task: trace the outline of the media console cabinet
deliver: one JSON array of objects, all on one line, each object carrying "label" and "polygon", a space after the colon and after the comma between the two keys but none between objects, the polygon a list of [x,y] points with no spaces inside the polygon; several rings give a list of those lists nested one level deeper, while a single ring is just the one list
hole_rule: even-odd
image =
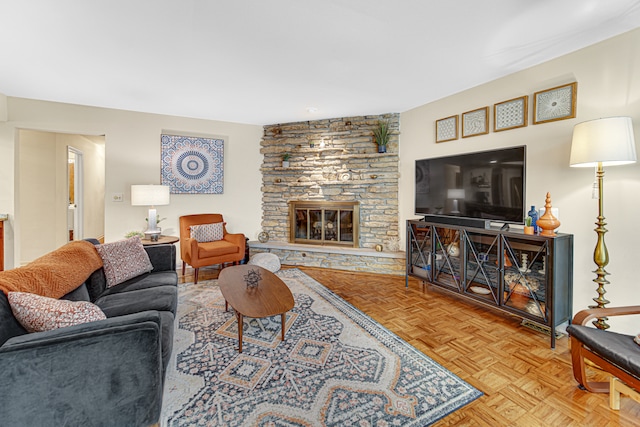
[{"label": "media console cabinet", "polygon": [[499,228],[478,228],[418,220],[407,220],[406,285],[411,276],[466,298],[527,320],[549,330],[551,348],[555,348],[556,327],[572,318],[573,235],[559,233],[554,237],[524,234],[522,230],[503,230]]}]

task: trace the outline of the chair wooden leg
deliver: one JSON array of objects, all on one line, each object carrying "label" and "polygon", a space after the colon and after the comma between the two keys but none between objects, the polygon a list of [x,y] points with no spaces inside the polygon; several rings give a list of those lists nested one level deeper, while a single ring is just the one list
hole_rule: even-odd
[{"label": "chair wooden leg", "polygon": [[614,410],[620,410],[620,391],[617,387],[617,384],[621,384],[618,379],[612,376],[610,379],[610,408]]},{"label": "chair wooden leg", "polygon": [[194,284],[197,284],[198,280],[198,278],[199,268],[195,268],[194,271]]},{"label": "chair wooden leg", "polygon": [[629,397],[636,402],[640,403],[640,393],[628,386],[617,378],[612,376],[610,380],[610,408],[614,410],[620,410],[620,401],[621,393]]},{"label": "chair wooden leg", "polygon": [[182,264],[182,276],[186,275],[185,274],[186,268],[186,262],[183,261]]},{"label": "chair wooden leg", "polygon": [[585,358],[597,364],[600,362],[593,359],[598,357],[597,356],[585,349],[580,341],[579,341],[573,337],[571,339],[571,354],[573,371],[574,377],[581,387],[591,392],[601,393],[605,393],[609,392],[609,382],[596,382],[588,381],[585,366]]}]

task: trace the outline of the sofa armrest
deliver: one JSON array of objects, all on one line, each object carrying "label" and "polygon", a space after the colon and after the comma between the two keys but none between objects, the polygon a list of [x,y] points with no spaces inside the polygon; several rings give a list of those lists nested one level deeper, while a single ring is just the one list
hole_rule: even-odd
[{"label": "sofa armrest", "polygon": [[154,267],[152,271],[176,271],[176,249],[174,244],[159,244],[157,245],[152,245],[144,247],[148,254],[151,262]]},{"label": "sofa armrest", "polygon": [[150,311],[50,331],[19,336],[8,340],[0,349],[0,418],[3,424],[40,426],[49,425],[149,425],[158,421],[161,409],[163,385],[160,318],[159,313]]},{"label": "sofa armrest", "polygon": [[572,320],[572,324],[581,325],[586,325],[588,321],[595,318],[627,315],[640,314],[640,306],[625,306],[623,307],[595,308],[582,310],[577,313]]}]

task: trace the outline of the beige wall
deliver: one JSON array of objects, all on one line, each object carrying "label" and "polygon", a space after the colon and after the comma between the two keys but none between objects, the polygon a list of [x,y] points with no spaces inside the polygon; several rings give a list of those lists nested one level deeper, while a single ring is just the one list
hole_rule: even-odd
[{"label": "beige wall", "polygon": [[[640,29],[579,51],[401,114],[400,160],[401,164],[400,203],[400,221],[413,218],[414,166],[415,159],[519,145],[527,145],[526,206],[543,207],[545,194],[549,190],[562,223],[560,231],[574,234],[574,312],[593,304],[591,298],[595,297],[593,251],[596,242],[595,225],[598,201],[591,199],[591,186],[594,179],[594,170],[587,168],[569,168],[569,157],[573,126],[583,121],[608,116],[631,116],[634,122],[636,143],[640,140]],[[632,165],[606,168],[604,201],[608,232],[605,238],[611,259],[607,269],[611,283],[607,288],[606,297],[615,305],[640,304],[637,259],[640,232],[637,226],[640,188],[640,162]],[[532,126],[533,101],[530,96],[529,126],[522,128],[435,144],[434,120],[486,106],[490,106],[493,121],[493,104],[574,81],[578,81],[577,118]],[[628,333],[638,333],[637,320],[634,328],[629,322],[619,323],[612,319],[611,324],[623,330],[629,325]]]},{"label": "beige wall", "polygon": [[[242,232],[254,240],[260,229],[261,207],[260,140],[263,129],[259,126],[131,112],[7,97],[8,120],[0,123],[0,213],[8,213],[11,219],[6,223],[5,262],[6,269],[20,264],[20,235],[23,227],[29,227],[16,212],[20,197],[14,190],[19,176],[16,152],[19,129],[25,129],[59,133],[70,133],[86,135],[105,135],[105,240],[110,241],[121,239],[127,231],[144,229],[147,208],[130,206],[130,188],[131,184],[160,183],[160,133],[169,130],[189,134],[222,136],[226,138],[225,157],[224,195],[172,195],[171,205],[159,208],[160,215],[167,218],[162,224],[165,234],[178,235],[178,217],[184,214],[206,212],[220,212],[224,214],[230,232]],[[124,202],[111,202],[112,193],[124,193]]]},{"label": "beige wall", "polygon": [[25,130],[20,130],[18,134],[19,143],[17,148],[19,167],[18,193],[20,202],[18,206],[19,216],[21,220],[20,263],[25,264],[42,255],[66,243],[68,239],[67,224],[68,205],[67,200],[67,147],[72,147],[82,151],[84,160],[84,237],[100,237],[104,235],[104,195],[105,179],[104,138],[100,136],[89,136]]}]

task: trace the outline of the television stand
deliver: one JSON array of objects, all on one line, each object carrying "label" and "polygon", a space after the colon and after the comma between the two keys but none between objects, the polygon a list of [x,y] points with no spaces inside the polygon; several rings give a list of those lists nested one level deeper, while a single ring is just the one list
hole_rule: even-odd
[{"label": "television stand", "polygon": [[[424,220],[407,220],[406,257],[406,287],[410,276],[491,309],[510,314],[554,331],[560,325],[572,319],[573,236],[569,234],[559,234],[553,237],[524,234],[523,230],[448,225],[426,219]],[[555,348],[556,333],[550,333],[550,348]]]}]

